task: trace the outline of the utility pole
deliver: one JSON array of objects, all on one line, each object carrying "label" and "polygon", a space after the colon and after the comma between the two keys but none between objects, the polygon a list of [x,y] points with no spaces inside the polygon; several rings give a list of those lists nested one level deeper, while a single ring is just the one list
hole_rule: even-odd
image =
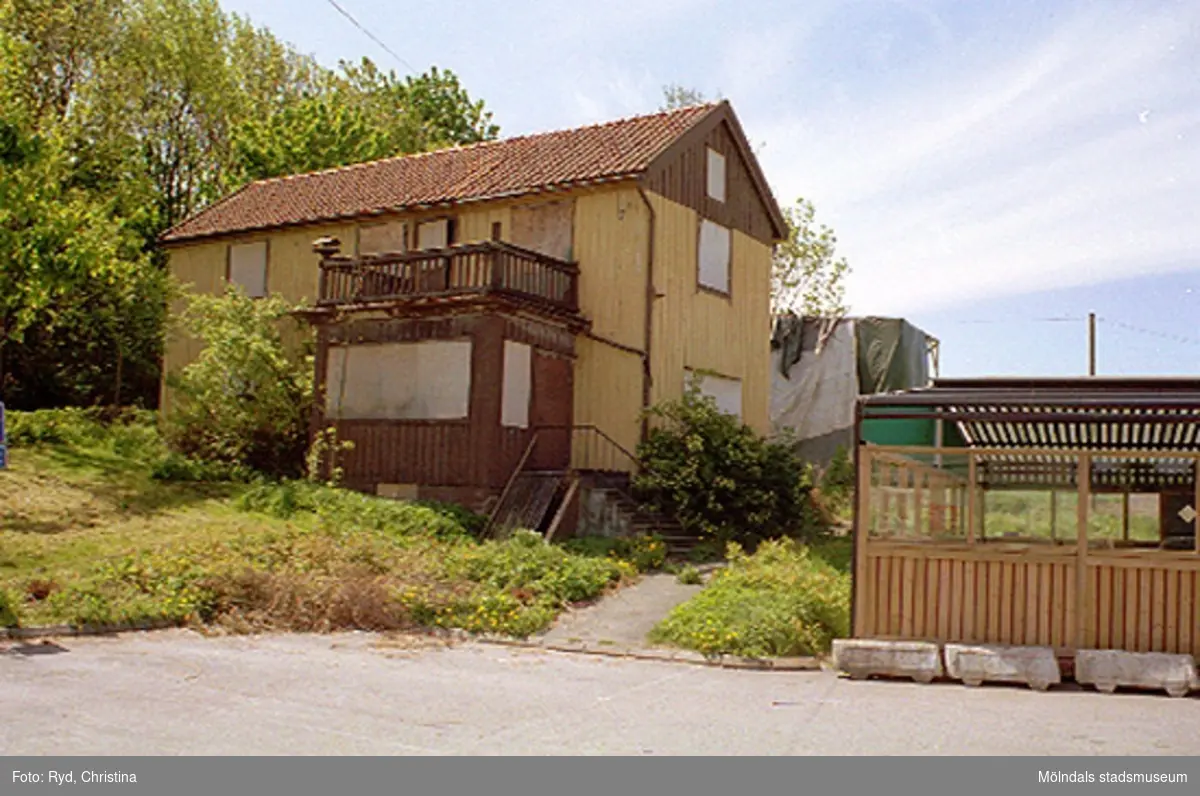
[{"label": "utility pole", "polygon": [[1090,312],[1088,316],[1088,344],[1089,366],[1088,376],[1096,376],[1096,313]]}]

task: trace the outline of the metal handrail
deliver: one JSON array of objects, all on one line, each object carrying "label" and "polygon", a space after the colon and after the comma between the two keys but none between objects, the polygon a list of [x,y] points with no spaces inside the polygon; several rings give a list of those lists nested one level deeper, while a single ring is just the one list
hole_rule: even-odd
[{"label": "metal handrail", "polygon": [[537,426],[537,431],[566,431],[572,434],[571,447],[574,448],[574,432],[589,432],[602,441],[633,466],[633,471],[640,470],[640,463],[637,456],[616,441],[602,429],[593,424],[551,424]]}]

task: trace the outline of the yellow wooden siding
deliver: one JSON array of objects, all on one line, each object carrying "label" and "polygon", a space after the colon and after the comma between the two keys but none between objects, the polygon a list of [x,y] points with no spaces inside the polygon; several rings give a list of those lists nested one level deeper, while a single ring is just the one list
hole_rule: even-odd
[{"label": "yellow wooden siding", "polygon": [[[579,287],[581,312],[592,321],[592,334],[639,351],[645,347],[646,262],[648,255],[648,210],[634,187],[623,187],[575,195],[573,250],[580,269]],[[640,437],[643,375],[642,359],[639,355],[581,335],[577,342],[574,391],[574,423],[598,426],[628,451],[634,451]],[[587,466],[577,461],[574,466]]]},{"label": "yellow wooden siding", "polygon": [[[655,272],[657,293],[652,350],[653,403],[682,394],[685,369],[702,369],[742,381],[742,408],[745,421],[760,432],[768,429],[769,381],[769,290],[770,248],[739,232],[732,232],[731,299],[698,290],[696,276],[697,215],[692,209],[650,193],[655,213]],[[574,191],[573,256],[580,266],[579,296],[582,313],[591,320],[593,334],[634,350],[644,349],[649,212],[632,182],[616,186]],[[172,273],[201,292],[216,293],[222,291],[229,242],[269,239],[268,289],[293,301],[314,300],[320,277],[311,244],[317,237],[332,236],[341,239],[343,251],[353,252],[358,235],[355,223],[282,231],[173,248],[170,255]],[[575,370],[574,423],[596,425],[632,451],[638,440],[642,402],[642,362],[638,355],[582,336],[578,340]],[[460,243],[491,239],[493,223],[500,222],[504,240],[510,235],[512,207],[527,199],[478,204],[455,212]],[[198,355],[200,343],[177,336],[166,346],[166,372],[176,372]],[[434,212],[388,216],[411,224],[439,215]],[[381,216],[363,223],[380,223]]]},{"label": "yellow wooden siding", "polygon": [[763,434],[769,430],[770,309],[769,304],[771,248],[738,231],[733,231],[730,270],[730,296],[723,296],[697,287],[697,248],[699,217],[693,210],[651,192],[649,196],[655,210],[655,284],[660,296],[654,307],[654,335],[651,353],[653,403],[676,398],[683,394],[685,369],[706,370],[742,381],[742,411],[744,422]]},{"label": "yellow wooden siding", "polygon": [[457,217],[457,242],[468,243],[492,240],[492,225],[497,222],[501,224],[501,240],[507,240],[509,236],[511,215],[510,204],[489,204],[476,205],[468,210],[459,213]]},{"label": "yellow wooden siding", "polygon": [[632,348],[643,349],[645,342],[646,262],[648,255],[647,226],[647,209],[635,188],[624,188],[579,195],[575,203],[574,255],[580,266],[579,288],[581,312],[592,321],[592,333]]},{"label": "yellow wooden siding", "polygon": [[[640,410],[642,398],[642,362],[640,357],[585,337],[579,337],[576,345],[577,357],[574,380],[574,424],[579,425],[595,425],[628,451],[634,452],[640,437]],[[590,465],[576,456],[571,466],[585,468]]]}]

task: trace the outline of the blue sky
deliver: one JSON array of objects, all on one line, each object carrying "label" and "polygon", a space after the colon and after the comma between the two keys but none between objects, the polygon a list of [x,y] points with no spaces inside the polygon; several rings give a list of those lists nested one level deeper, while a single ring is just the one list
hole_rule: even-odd
[{"label": "blue sky", "polygon": [[[853,269],[848,292],[853,313],[906,316],[942,340],[942,375],[1086,373],[1088,311],[1098,313],[1098,361],[1101,374],[1200,374],[1200,2],[1049,2],[878,0],[731,3],[712,0],[609,0],[603,4],[504,2],[337,0],[413,68],[450,67],[493,110],[504,135],[544,131],[655,110],[664,84],[677,83],[732,100],[782,204],[804,195],[836,232]],[[326,64],[367,55],[383,66],[408,71],[322,0],[222,0],[226,9],[245,14]]]}]

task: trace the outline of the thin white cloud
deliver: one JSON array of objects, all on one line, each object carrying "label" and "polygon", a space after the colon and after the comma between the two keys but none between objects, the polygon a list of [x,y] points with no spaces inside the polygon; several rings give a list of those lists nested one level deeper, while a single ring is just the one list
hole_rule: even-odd
[{"label": "thin white cloud", "polygon": [[1200,262],[1200,227],[1188,219],[1200,186],[1200,86],[1194,79],[1196,64],[1181,55],[1196,50],[1198,13],[1180,6],[1161,13],[1103,11],[1091,5],[1083,15],[1069,19],[1015,56],[970,41],[963,42],[967,57],[946,51],[938,64],[913,66],[910,82],[886,96],[849,94],[850,103],[829,101],[798,110],[788,118],[755,110],[753,132],[769,141],[762,158],[781,199],[803,195],[816,201],[819,217],[834,226],[855,271],[850,283],[850,302],[863,312],[912,312],[971,298],[1083,284]]}]

